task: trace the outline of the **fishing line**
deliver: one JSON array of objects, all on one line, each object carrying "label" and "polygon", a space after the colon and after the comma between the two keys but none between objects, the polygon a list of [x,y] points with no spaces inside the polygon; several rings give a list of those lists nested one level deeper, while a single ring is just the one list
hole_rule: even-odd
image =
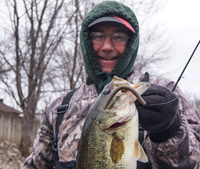
[{"label": "fishing line", "polygon": [[138,109],[139,108],[151,106],[164,105],[165,105],[174,101],[179,98],[177,97],[167,102],[156,104],[151,104],[142,106],[136,107]]}]

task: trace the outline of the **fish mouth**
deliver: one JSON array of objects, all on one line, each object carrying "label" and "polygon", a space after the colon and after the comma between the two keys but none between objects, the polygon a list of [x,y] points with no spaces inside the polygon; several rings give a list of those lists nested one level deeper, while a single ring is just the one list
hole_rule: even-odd
[{"label": "fish mouth", "polygon": [[113,124],[108,128],[105,130],[115,130],[126,125],[128,122],[128,121],[124,122],[120,122],[122,123],[118,122],[117,122]]},{"label": "fish mouth", "polygon": [[103,130],[107,131],[111,131],[122,130],[120,129],[127,127],[125,126],[129,125],[129,123],[132,119],[135,113],[129,113],[129,115],[118,119],[118,120],[114,122],[109,125],[107,125],[107,128],[105,125]]},{"label": "fish mouth", "polygon": [[[115,115],[114,114],[114,118],[110,117],[109,119],[113,119],[111,120],[104,121],[104,123],[101,123],[101,129],[106,131],[121,130],[121,129],[126,127],[127,126],[129,121],[131,121],[131,120],[134,116],[135,115],[134,106],[132,103],[131,106],[128,102],[126,105],[120,108],[120,110],[116,111],[117,110],[113,110]],[[105,111],[111,112],[111,110],[107,109]],[[124,113],[125,112],[127,113]]]}]

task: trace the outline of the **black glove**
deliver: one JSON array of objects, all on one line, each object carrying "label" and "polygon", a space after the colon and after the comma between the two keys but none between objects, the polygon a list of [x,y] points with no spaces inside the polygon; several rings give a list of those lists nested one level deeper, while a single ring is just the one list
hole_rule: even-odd
[{"label": "black glove", "polygon": [[177,96],[168,89],[164,87],[160,86],[152,85],[142,96],[142,98],[146,101],[146,105],[144,107],[138,100],[135,102],[139,115],[139,122],[143,129],[147,131],[151,140],[154,142],[160,142],[165,141],[169,138],[173,136],[179,128],[181,123],[181,120],[180,115],[178,111],[178,100]]}]

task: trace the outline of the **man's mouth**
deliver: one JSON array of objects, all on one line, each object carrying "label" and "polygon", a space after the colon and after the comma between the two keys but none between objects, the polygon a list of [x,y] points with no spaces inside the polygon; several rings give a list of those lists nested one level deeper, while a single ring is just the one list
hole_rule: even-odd
[{"label": "man's mouth", "polygon": [[103,60],[114,60],[118,58],[119,57],[101,57],[99,56],[97,57]]}]

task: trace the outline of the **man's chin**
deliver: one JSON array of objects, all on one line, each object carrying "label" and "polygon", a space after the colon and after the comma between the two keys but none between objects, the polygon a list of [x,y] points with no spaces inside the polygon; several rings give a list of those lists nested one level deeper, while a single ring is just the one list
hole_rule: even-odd
[{"label": "man's chin", "polygon": [[108,68],[104,68],[101,70],[107,73],[107,74],[111,73],[112,69]]}]

